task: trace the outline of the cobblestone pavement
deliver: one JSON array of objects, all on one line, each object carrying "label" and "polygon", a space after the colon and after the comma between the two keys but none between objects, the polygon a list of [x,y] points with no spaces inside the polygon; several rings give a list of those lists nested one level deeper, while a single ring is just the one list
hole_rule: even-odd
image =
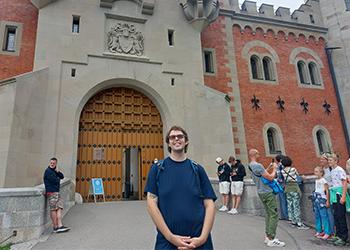
[{"label": "cobblestone pavement", "polygon": [[[71,231],[66,233],[56,234],[51,233],[43,236],[32,249],[37,250],[82,249],[153,249],[156,233],[155,228],[146,210],[145,201],[130,201],[126,202],[120,202],[93,204],[93,203],[77,205],[70,210],[63,220],[65,225],[71,227]],[[231,215],[221,212],[217,212],[215,223],[212,233],[215,249],[223,250],[228,249],[269,249],[263,244],[264,236],[264,218],[245,214]],[[314,232],[312,229],[306,230],[300,230],[293,228],[285,221],[280,221],[278,229],[277,237],[281,240],[285,241],[287,246],[282,249],[316,249],[320,250],[327,249],[335,249],[335,247],[313,237]],[[346,247],[339,247],[339,249],[346,249]]]}]

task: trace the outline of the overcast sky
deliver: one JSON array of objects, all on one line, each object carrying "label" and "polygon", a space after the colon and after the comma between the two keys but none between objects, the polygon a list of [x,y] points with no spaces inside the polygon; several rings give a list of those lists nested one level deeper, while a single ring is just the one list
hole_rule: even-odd
[{"label": "overcast sky", "polygon": [[[304,3],[304,0],[256,0],[258,9],[262,3],[263,4],[264,3],[274,5],[274,6],[275,11],[278,7],[289,7],[291,11],[291,14],[296,8],[297,10],[300,6],[300,5]],[[245,1],[243,0],[239,0],[239,3],[241,4]]]}]

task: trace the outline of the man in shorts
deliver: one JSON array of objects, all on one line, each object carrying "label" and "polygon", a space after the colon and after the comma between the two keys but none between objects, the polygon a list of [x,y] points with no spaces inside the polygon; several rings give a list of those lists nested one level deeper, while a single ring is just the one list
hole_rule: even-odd
[{"label": "man in shorts", "polygon": [[230,189],[230,176],[231,170],[230,166],[226,163],[225,163],[221,157],[217,157],[216,159],[216,163],[219,164],[217,171],[217,174],[219,178],[219,192],[222,196],[222,207],[218,210],[223,212],[228,211],[228,205]]},{"label": "man in shorts", "polygon": [[231,187],[232,203],[232,207],[230,211],[227,212],[230,214],[238,214],[238,209],[243,191],[243,188],[244,184],[243,179],[246,175],[245,167],[244,166],[240,161],[234,158],[236,157],[230,156],[228,161],[231,166]]},{"label": "man in shorts", "polygon": [[44,174],[44,182],[46,194],[48,200],[50,211],[50,215],[53,225],[53,232],[58,233],[65,232],[71,229],[62,225],[62,219],[63,201],[59,194],[60,188],[60,180],[64,178],[64,176],[57,168],[57,158],[51,158],[50,163]]}]

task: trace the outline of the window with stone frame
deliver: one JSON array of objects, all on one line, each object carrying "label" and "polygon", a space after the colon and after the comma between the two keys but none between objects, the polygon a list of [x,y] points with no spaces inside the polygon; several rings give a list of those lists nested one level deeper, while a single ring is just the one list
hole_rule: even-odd
[{"label": "window with stone frame", "polygon": [[250,57],[250,65],[251,69],[252,79],[261,80],[263,80],[262,68],[260,58],[258,56],[254,55]]},{"label": "window with stone frame", "polygon": [[300,60],[300,62],[299,60],[297,64],[298,72],[301,85],[302,84],[310,84],[308,74],[308,72],[305,62],[304,62]]},{"label": "window with stone frame", "polygon": [[269,152],[269,154],[278,154],[282,152],[281,149],[280,145],[280,141],[278,133],[275,128],[269,128],[267,131],[266,135],[267,137]]},{"label": "window with stone frame", "polygon": [[23,24],[17,22],[0,20],[0,54],[4,55],[15,56],[19,56],[20,54],[21,46],[22,34]]},{"label": "window with stone frame", "polygon": [[5,36],[3,42],[3,51],[11,52],[15,52],[16,48],[16,29],[18,29],[14,26],[6,26],[5,29]]},{"label": "window with stone frame", "polygon": [[314,85],[321,85],[321,83],[318,69],[317,65],[313,62],[310,62],[308,65],[309,73],[311,81],[311,84]]},{"label": "window with stone frame", "polygon": [[79,33],[80,31],[80,16],[74,16],[73,14],[72,25],[72,33]]},{"label": "window with stone frame", "polygon": [[316,133],[316,137],[318,149],[318,152],[321,156],[324,153],[329,153],[331,152],[331,148],[328,136],[326,134],[323,130],[319,129]]},{"label": "window with stone frame", "polygon": [[203,49],[203,63],[204,73],[207,74],[211,75],[215,74],[216,70],[215,55],[215,51],[214,49],[210,49],[206,48],[207,49]]},{"label": "window with stone frame", "polygon": [[274,81],[275,79],[274,70],[272,61],[270,57],[265,56],[262,61],[263,63],[264,79],[270,81]]}]

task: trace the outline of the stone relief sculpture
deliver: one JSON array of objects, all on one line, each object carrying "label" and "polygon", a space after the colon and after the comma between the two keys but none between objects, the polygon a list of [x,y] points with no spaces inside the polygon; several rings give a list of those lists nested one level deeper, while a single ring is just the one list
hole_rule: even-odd
[{"label": "stone relief sculpture", "polygon": [[107,35],[108,39],[107,44],[108,50],[113,53],[118,53],[142,56],[144,52],[144,37],[142,33],[136,30],[136,28],[134,25],[126,23],[118,23],[110,29]]},{"label": "stone relief sculpture", "polygon": [[202,31],[209,23],[214,22],[217,18],[219,14],[219,1],[217,0],[179,0],[181,8],[182,6],[184,13],[184,14],[186,18],[194,27],[200,31]]}]

